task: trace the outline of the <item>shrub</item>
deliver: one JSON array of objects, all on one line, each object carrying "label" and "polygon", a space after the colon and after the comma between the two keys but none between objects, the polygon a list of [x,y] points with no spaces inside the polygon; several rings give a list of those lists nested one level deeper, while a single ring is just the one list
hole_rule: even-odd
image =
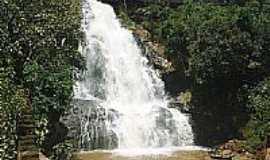
[{"label": "shrub", "polygon": [[26,106],[26,101],[23,90],[16,89],[16,87],[10,83],[10,82],[5,73],[3,73],[3,68],[0,68],[0,129],[1,127],[0,134],[0,159],[7,160],[12,160],[16,159],[16,145],[17,139],[16,122],[17,118],[20,114],[21,109]]},{"label": "shrub", "polygon": [[[78,50],[78,46],[82,36],[80,29],[81,23],[81,6],[80,1],[66,0],[42,0],[38,1],[26,0],[5,0],[0,2],[0,42],[0,68],[4,68],[9,82],[16,88],[21,88],[30,91],[29,99],[34,112],[34,117],[39,127],[37,133],[42,135],[38,136],[42,138],[46,127],[50,133],[50,127],[43,125],[50,124],[52,126],[59,121],[59,117],[71,107],[70,103],[73,93],[74,73],[84,68],[84,60]],[[50,147],[54,146],[56,142],[52,142]],[[38,143],[43,143],[43,138]]]},{"label": "shrub", "polygon": [[251,118],[244,131],[244,134],[247,139],[247,143],[251,150],[252,149],[257,149],[257,147],[262,147],[262,146],[265,142],[266,137],[269,136],[270,130],[270,78],[267,78],[256,86],[255,88],[250,90],[248,100],[249,98],[249,107],[251,111]]},{"label": "shrub", "polygon": [[174,8],[166,6],[153,5],[143,8],[137,10],[137,22],[141,23],[154,35],[153,39],[157,40],[165,44],[167,49],[167,55],[179,73],[188,80],[191,81],[189,88],[192,94],[192,98],[194,130],[200,144],[206,145],[216,144],[231,138],[238,137],[242,138],[240,130],[247,122],[249,118],[249,111],[246,106],[248,102],[248,94],[247,89],[257,85],[262,80],[270,75],[270,53],[270,22],[269,5],[263,5],[256,1],[246,3],[226,5],[218,5],[188,1],[183,5]]}]

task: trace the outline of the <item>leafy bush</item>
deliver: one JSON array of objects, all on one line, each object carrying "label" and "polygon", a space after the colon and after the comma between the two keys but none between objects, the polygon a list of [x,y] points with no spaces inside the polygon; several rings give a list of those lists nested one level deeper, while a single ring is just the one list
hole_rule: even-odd
[{"label": "leafy bush", "polygon": [[0,159],[7,160],[12,160],[16,159],[16,145],[17,139],[16,122],[17,118],[20,114],[21,109],[26,106],[26,99],[25,101],[23,90],[19,90],[15,88],[15,86],[11,84],[5,73],[1,73],[3,72],[3,68],[0,68],[0,129],[1,127],[0,134]]},{"label": "leafy bush", "polygon": [[168,6],[154,5],[138,9],[135,16],[134,20],[143,25],[152,33],[153,39],[165,44],[167,49],[167,56],[173,63],[178,72],[184,77],[191,82],[189,87],[192,94],[192,98],[194,130],[200,144],[205,145],[213,145],[234,137],[241,137],[241,128],[247,123],[249,116],[249,111],[246,106],[248,102],[248,94],[247,89],[257,85],[262,80],[270,75],[270,47],[270,20],[269,5],[263,5],[258,1],[252,1],[245,3],[238,3],[230,5],[215,5],[208,3],[196,3],[188,0],[185,4],[174,8]]},{"label": "leafy bush", "polygon": [[[237,80],[243,77],[248,76],[256,71],[258,75],[264,73],[269,66],[265,62],[265,58],[269,59],[268,53],[269,49],[268,45],[269,41],[269,26],[269,14],[266,9],[262,9],[255,3],[250,6],[241,7],[236,5],[228,6],[221,6],[209,4],[192,3],[188,3],[175,9],[154,5],[137,11],[145,16],[143,24],[161,41],[167,44],[168,52],[167,52],[178,68],[184,70],[187,76],[192,76],[197,83],[206,83],[212,80],[233,77]],[[149,22],[153,22],[155,18],[159,20],[149,26]]]},{"label": "leafy bush", "polygon": [[270,132],[270,80],[269,78],[259,83],[255,88],[250,90],[249,99],[249,105],[251,112],[252,110],[251,118],[249,122],[246,127],[244,134],[248,141],[248,145],[251,149],[255,149],[258,147],[262,147],[262,146],[265,142],[267,136],[269,136]]},{"label": "leafy bush", "polygon": [[[34,113],[33,113],[38,125],[37,132],[41,139],[38,141],[39,145],[43,143],[45,129],[49,130],[54,127],[45,126],[49,123],[52,126],[59,121],[59,117],[67,110],[69,109],[72,96],[72,89],[74,81],[74,73],[84,68],[84,60],[78,50],[78,46],[82,36],[80,29],[81,15],[81,6],[80,1],[66,0],[43,0],[39,1],[25,0],[5,0],[0,2],[0,52],[0,68],[4,68],[9,82],[16,88],[21,88],[30,91],[29,97]],[[51,142],[51,148],[58,142]],[[4,87],[3,91],[8,89]]]},{"label": "leafy bush", "polygon": [[75,144],[71,141],[70,141],[67,140],[63,142],[53,147],[53,153],[50,157],[51,160],[67,160],[72,159],[72,153],[74,152],[74,148],[73,144]]}]

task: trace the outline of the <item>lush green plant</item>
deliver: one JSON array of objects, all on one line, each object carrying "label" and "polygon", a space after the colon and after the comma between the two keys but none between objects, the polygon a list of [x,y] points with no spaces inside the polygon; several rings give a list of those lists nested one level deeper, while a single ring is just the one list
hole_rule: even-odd
[{"label": "lush green plant", "polygon": [[[144,25],[153,35],[153,39],[165,44],[167,49],[167,56],[173,63],[178,72],[182,73],[188,80],[193,82],[189,86],[192,93],[193,119],[196,125],[194,129],[198,136],[202,133],[201,139],[203,144],[217,144],[213,141],[231,138],[235,136],[240,136],[238,131],[244,126],[248,118],[247,100],[247,89],[256,85],[264,78],[269,76],[270,66],[270,49],[270,21],[269,6],[254,1],[247,3],[237,3],[233,5],[220,6],[207,3],[196,3],[188,0],[184,5],[174,8],[158,5],[152,5],[145,8],[138,9],[134,20]],[[204,137],[206,132],[210,133],[209,137]],[[204,141],[211,138],[212,142]],[[209,126],[209,121],[214,126]]]},{"label": "lush green plant", "polygon": [[244,131],[244,134],[248,141],[247,141],[248,146],[252,149],[256,149],[258,147],[262,147],[263,144],[266,143],[266,137],[269,136],[270,132],[270,80],[269,78],[259,83],[255,88],[250,90],[249,99],[249,105],[251,112],[252,110],[251,118]]},{"label": "lush green plant", "polygon": [[52,160],[67,160],[72,159],[73,154],[74,150],[74,142],[66,140],[66,141],[63,142],[53,147],[53,153],[50,158]]},{"label": "lush green plant", "polygon": [[2,17],[6,17],[1,28],[6,37],[2,36],[1,37],[6,45],[1,46],[1,53],[5,56],[4,59],[3,66],[8,63],[14,68],[15,76],[13,78],[17,80],[17,84],[21,84],[26,88],[30,89],[34,108],[40,108],[39,111],[43,113],[47,113],[49,109],[54,109],[58,111],[67,105],[72,92],[72,81],[74,68],[82,68],[81,61],[83,60],[78,51],[79,38],[81,37],[80,29],[80,5],[75,3],[74,1],[58,1],[60,0],[40,1],[35,2],[31,1],[24,1],[22,2],[9,0],[11,1],[4,1],[1,8],[3,8]]},{"label": "lush green plant", "polygon": [[121,24],[125,27],[129,29],[134,29],[136,27],[135,23],[131,20],[125,11],[124,12],[122,8],[119,12],[118,17],[120,18],[121,22]]},{"label": "lush green plant", "polygon": [[21,109],[25,107],[26,105],[26,100],[23,91],[16,88],[10,81],[7,76],[4,72],[3,68],[0,68],[0,128],[1,126],[0,135],[0,159],[8,160],[12,160],[16,159],[16,143],[17,139],[16,122],[17,119],[20,114]]},{"label": "lush green plant", "polygon": [[[162,41],[167,44],[168,52],[166,52],[171,56],[178,68],[183,69],[187,76],[192,76],[197,83],[202,83],[210,81],[217,78],[223,78],[235,76],[235,79],[250,75],[250,72],[256,72],[260,71],[258,74],[265,71],[268,67],[264,60],[267,56],[269,50],[267,46],[269,35],[265,34],[269,32],[269,13],[261,9],[256,5],[243,7],[237,6],[219,6],[208,4],[203,4],[189,3],[176,9],[154,5],[140,10],[145,16],[145,27],[147,28]],[[149,22],[155,18],[159,20],[149,26]]]},{"label": "lush green plant", "polygon": [[[4,68],[8,80],[15,88],[19,86],[23,89],[30,91],[29,98],[34,111],[34,116],[40,127],[37,133],[44,135],[46,126],[42,125],[46,121],[52,125],[59,120],[59,118],[65,111],[69,109],[72,96],[72,88],[74,80],[74,73],[84,68],[84,59],[78,51],[79,42],[82,36],[80,29],[81,15],[81,9],[80,1],[66,0],[43,0],[39,1],[25,0],[5,0],[0,2],[0,36],[0,68]],[[51,145],[55,145],[53,141]]]}]

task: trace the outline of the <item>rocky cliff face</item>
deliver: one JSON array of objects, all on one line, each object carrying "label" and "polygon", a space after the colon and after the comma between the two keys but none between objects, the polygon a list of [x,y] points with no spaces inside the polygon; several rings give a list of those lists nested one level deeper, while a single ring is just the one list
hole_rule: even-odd
[{"label": "rocky cliff face", "polygon": [[162,78],[165,83],[165,88],[168,93],[173,97],[177,97],[180,92],[183,92],[189,88],[190,84],[189,85],[190,82],[181,70],[177,70],[172,63],[168,59],[166,55],[166,51],[165,46],[160,43],[156,42],[152,40],[151,35],[147,30],[142,27],[137,25],[132,30],[135,37],[138,43],[142,50],[142,53],[148,58],[150,65],[151,65],[159,72],[162,77]]},{"label": "rocky cliff face", "polygon": [[165,46],[160,43],[156,42],[151,39],[151,35],[147,30],[140,26],[136,26],[136,27],[132,29],[134,35],[138,43],[142,50],[142,53],[148,58],[150,65],[151,65],[161,74],[162,78],[165,83],[165,86],[166,90],[171,96],[176,97],[181,92],[183,92],[190,87],[189,81],[184,75],[184,73],[176,69],[171,62],[167,59]]},{"label": "rocky cliff face", "polygon": [[160,72],[158,73],[164,74],[172,72],[175,70],[173,66],[172,67],[172,63],[167,60],[165,54],[165,47],[159,43],[155,42],[152,42],[150,37],[150,33],[142,27],[139,26],[132,30],[135,38],[136,38],[137,42],[141,48],[143,54],[148,58],[150,65],[151,65],[156,69]]}]

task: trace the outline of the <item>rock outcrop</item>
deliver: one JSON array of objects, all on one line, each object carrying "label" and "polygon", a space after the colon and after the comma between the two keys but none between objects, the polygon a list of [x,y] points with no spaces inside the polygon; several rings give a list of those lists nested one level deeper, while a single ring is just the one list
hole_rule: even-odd
[{"label": "rock outcrop", "polygon": [[254,157],[259,158],[257,157],[246,150],[243,146],[243,145],[245,142],[246,141],[242,141],[234,139],[235,140],[230,140],[227,142],[219,146],[212,151],[210,153],[211,158],[218,160],[221,159],[233,160],[234,159],[241,159],[250,160],[254,159],[256,158]]},{"label": "rock outcrop", "polygon": [[63,117],[61,118],[61,122],[63,122],[68,129],[67,139],[73,139],[75,143],[74,142],[74,147],[83,150],[92,150],[101,148],[104,149],[112,149],[116,147],[118,141],[116,135],[112,131],[108,130],[107,131],[106,122],[111,121],[119,115],[117,112],[118,111],[110,110],[106,112],[104,108],[98,106],[98,102],[89,100],[83,100],[75,99],[73,108]]},{"label": "rock outcrop", "polygon": [[165,47],[159,43],[155,42],[154,43],[151,39],[151,36],[149,32],[143,28],[139,26],[138,26],[134,29],[132,30],[133,34],[134,35],[139,46],[141,47],[142,53],[143,54],[147,57],[150,63],[150,65],[154,66],[154,68],[158,70],[161,74],[169,73],[174,71],[174,69],[171,62],[170,62],[166,59],[165,52]]}]

